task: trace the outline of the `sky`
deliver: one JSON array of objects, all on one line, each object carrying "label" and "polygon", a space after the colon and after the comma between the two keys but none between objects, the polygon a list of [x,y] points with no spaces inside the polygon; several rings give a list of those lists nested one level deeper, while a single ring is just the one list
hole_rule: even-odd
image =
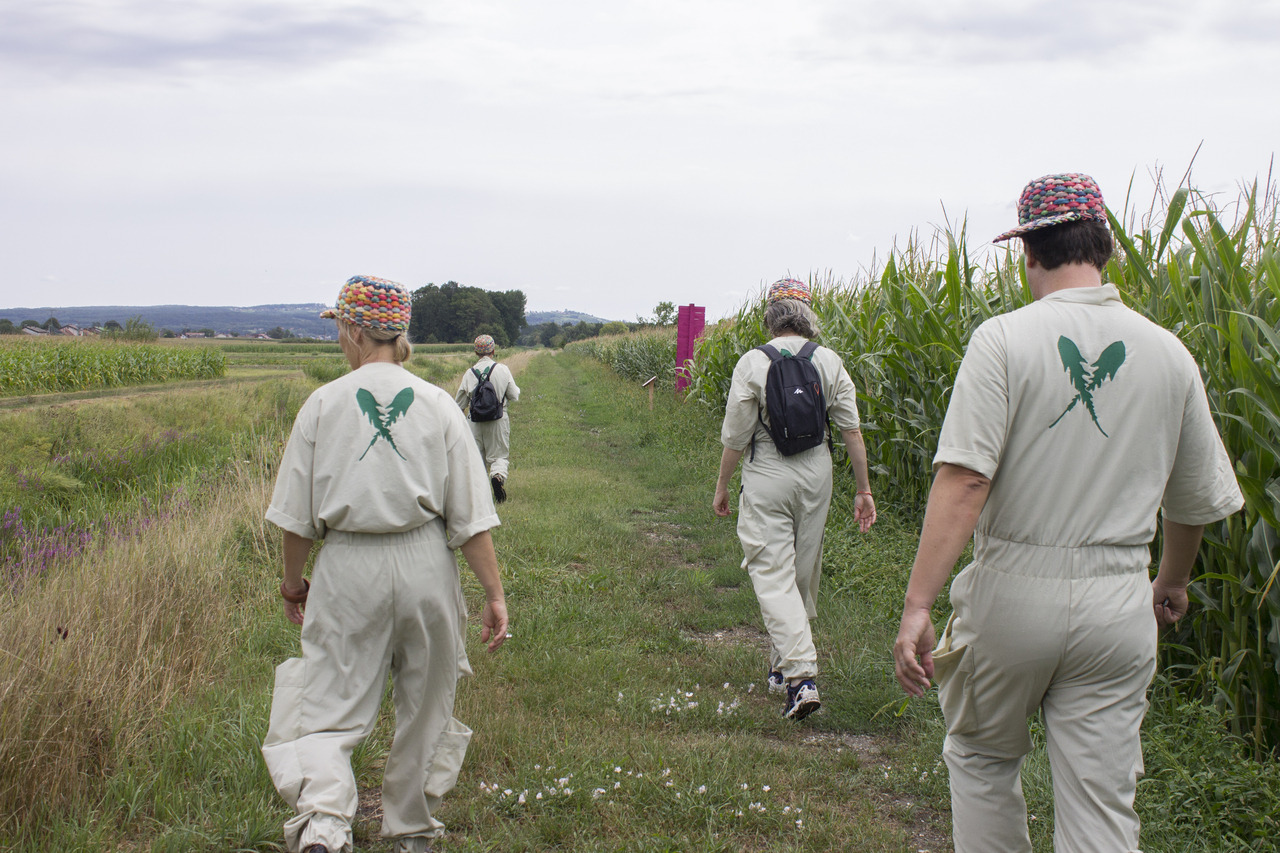
[{"label": "sky", "polygon": [[774,279],[815,274],[851,281],[871,270],[893,245],[964,221],[974,251],[1016,222],[1015,200],[1027,180],[1052,172],[1083,171],[1096,177],[1112,210],[1150,208],[1157,175],[1175,187],[1189,167],[1195,187],[1231,201],[1245,182],[1266,181],[1280,140],[1280,0],[792,0],[537,0],[0,0],[0,307],[171,304],[214,305],[331,302],[351,274],[377,275],[415,288],[448,281],[493,290],[523,290],[529,311],[567,309],[623,321],[651,315],[659,301],[705,306],[708,320],[732,313]]}]

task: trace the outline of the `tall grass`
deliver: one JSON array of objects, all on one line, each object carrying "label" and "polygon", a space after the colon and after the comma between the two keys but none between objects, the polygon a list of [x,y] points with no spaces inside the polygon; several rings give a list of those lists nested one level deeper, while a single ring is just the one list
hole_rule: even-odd
[{"label": "tall grass", "polygon": [[[1209,528],[1192,592],[1197,606],[1164,647],[1165,660],[1190,693],[1231,713],[1236,734],[1247,734],[1259,751],[1280,747],[1280,523],[1280,269],[1276,245],[1277,198],[1272,192],[1259,199],[1256,185],[1226,210],[1216,200],[1182,186],[1140,217],[1127,211],[1111,222],[1120,247],[1104,276],[1118,286],[1127,304],[1179,335],[1203,369],[1212,408],[1247,500],[1245,511]],[[927,246],[915,238],[889,252],[882,266],[850,281],[815,276],[815,309],[823,325],[822,342],[842,355],[858,387],[878,496],[909,511],[921,510],[931,482],[931,460],[955,375],[971,332],[981,321],[1030,302],[1024,276],[1013,250],[995,251],[976,262],[971,258],[963,225],[939,232]],[[690,397],[718,409],[724,404],[734,363],[742,353],[766,340],[759,300],[713,327],[699,343]]]},{"label": "tall grass", "polygon": [[220,378],[225,372],[226,358],[216,347],[181,348],[147,344],[114,343],[83,340],[61,342],[16,339],[0,342],[0,395],[48,393],[190,379]]},{"label": "tall grass", "polygon": [[[146,746],[173,700],[209,683],[239,630],[250,578],[236,567],[246,537],[265,541],[261,514],[284,437],[306,391],[300,383],[176,392],[163,399],[103,400],[65,408],[35,407],[0,418],[0,446],[11,467],[0,487],[9,524],[0,533],[0,552],[9,582],[0,586],[0,816],[0,837],[9,821],[40,810],[52,812],[95,801],[110,770]],[[38,571],[31,571],[30,543],[69,542],[76,546],[39,552]]]},{"label": "tall grass", "polygon": [[263,441],[255,459],[235,465],[199,500],[140,536],[117,539],[81,554],[18,593],[0,597],[0,807],[0,813],[13,817],[89,804],[101,794],[100,786],[115,766],[146,746],[173,701],[206,684],[234,641],[242,615],[237,604],[249,594],[250,577],[237,570],[234,545],[236,528],[256,524],[270,484],[261,474],[279,451],[274,441]]}]

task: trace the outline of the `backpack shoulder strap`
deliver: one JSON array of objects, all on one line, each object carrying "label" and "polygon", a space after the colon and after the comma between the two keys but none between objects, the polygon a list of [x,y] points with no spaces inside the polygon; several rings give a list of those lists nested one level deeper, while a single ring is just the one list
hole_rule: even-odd
[{"label": "backpack shoulder strap", "polygon": [[470,369],[472,373],[476,378],[478,382],[483,382],[487,377],[487,373],[483,374],[476,368],[474,367]]},{"label": "backpack shoulder strap", "polygon": [[764,344],[754,348],[768,355],[771,362],[779,361],[782,357],[780,352],[776,348],[769,344]]},{"label": "backpack shoulder strap", "polygon": [[797,354],[797,357],[804,359],[811,360],[819,345],[816,342],[808,341],[803,346]]}]

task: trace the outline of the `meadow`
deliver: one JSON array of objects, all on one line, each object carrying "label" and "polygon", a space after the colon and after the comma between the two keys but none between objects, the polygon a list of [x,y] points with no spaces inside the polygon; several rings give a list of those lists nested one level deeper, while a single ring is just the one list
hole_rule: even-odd
[{"label": "meadow", "polygon": [[[731,520],[713,519],[708,507],[718,459],[717,412],[659,392],[653,411],[639,383],[572,349],[561,354],[504,353],[524,391],[513,417],[513,475],[496,538],[516,636],[495,656],[481,651],[473,623],[469,649],[477,677],[462,684],[457,715],[478,730],[461,779],[439,815],[451,828],[441,850],[925,850],[948,851],[946,772],[939,760],[941,725],[935,699],[903,703],[888,654],[916,536],[911,508],[882,489],[881,522],[864,537],[850,523],[848,467],[839,461],[817,632],[826,707],[800,727],[783,722],[778,701],[764,692],[763,634]],[[42,406],[0,414],[5,459],[21,458],[25,481],[6,477],[6,506],[21,506],[26,530],[106,518],[134,518],[136,523],[93,526],[90,541],[33,571],[10,574],[0,610],[0,850],[279,851],[284,812],[256,752],[266,725],[274,666],[297,650],[297,632],[279,613],[279,534],[262,520],[277,460],[294,414],[315,381],[300,376]],[[1162,679],[1147,730],[1147,777],[1140,788],[1145,850],[1269,850],[1280,809],[1280,781],[1274,764],[1253,761],[1220,712],[1177,695]],[[388,851],[376,834],[381,765],[391,733],[388,703],[374,736],[354,756],[363,793],[356,849]],[[1037,852],[1051,849],[1052,816],[1047,765],[1031,761],[1026,782]],[[446,370],[434,356],[409,363],[416,371]],[[19,558],[11,531],[4,533],[6,568]],[[480,589],[463,573],[475,619]],[[108,470],[93,455],[105,447],[117,454]],[[652,334],[647,345],[663,352],[669,341]],[[452,391],[461,369],[439,383]]]}]

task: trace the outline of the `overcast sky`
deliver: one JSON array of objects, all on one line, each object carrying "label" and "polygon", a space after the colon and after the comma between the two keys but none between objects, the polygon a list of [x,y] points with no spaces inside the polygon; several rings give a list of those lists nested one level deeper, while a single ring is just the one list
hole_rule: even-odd
[{"label": "overcast sky", "polygon": [[1121,209],[1132,176],[1135,200],[1146,210],[1158,168],[1176,185],[1200,145],[1192,176],[1197,187],[1233,198],[1242,181],[1264,180],[1280,141],[1280,0],[774,0],[182,0],[0,0],[0,307],[171,303],[227,305],[332,301],[342,281],[356,272],[394,279],[412,288],[446,282],[527,293],[529,310],[573,309],[612,319],[633,319],[663,301],[705,305],[710,319],[730,312],[772,280],[823,271],[851,279],[898,240],[967,216],[974,248],[1016,223],[1015,200],[1026,180],[1049,172],[1084,171],[1096,176],[1112,209]]}]

